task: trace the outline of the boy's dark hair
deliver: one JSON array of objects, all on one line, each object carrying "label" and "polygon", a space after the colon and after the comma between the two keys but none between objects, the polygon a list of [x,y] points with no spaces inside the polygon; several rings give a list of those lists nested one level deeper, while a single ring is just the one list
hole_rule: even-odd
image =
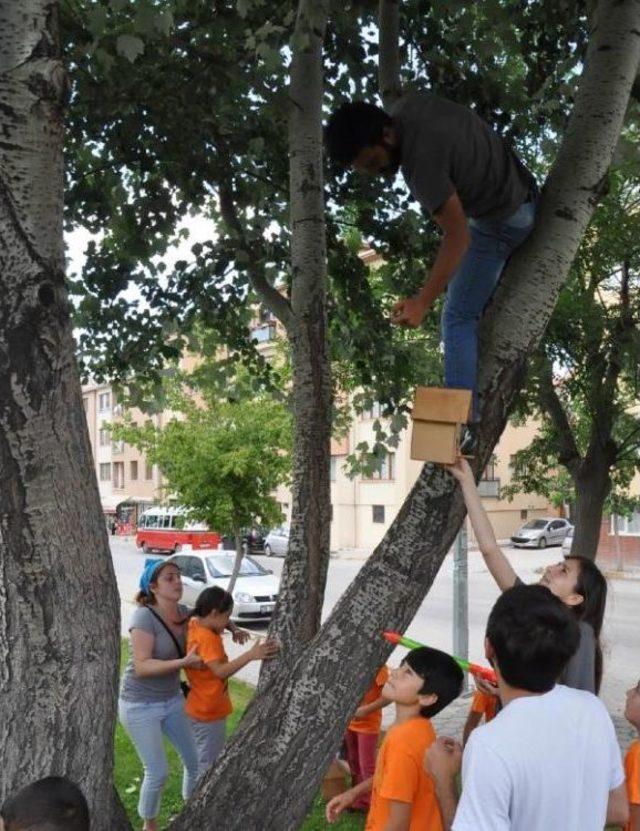
[{"label": "boy's dark hair", "polygon": [[351,102],[343,105],[331,115],[325,129],[325,141],[328,154],[330,158],[335,164],[346,166],[351,165],[363,148],[373,146],[383,142],[383,129],[392,125],[393,121],[380,107],[364,102]]},{"label": "boy's dark hair", "polygon": [[6,831],[71,831],[90,831],[90,820],[87,802],[79,788],[66,777],[51,776],[37,781],[23,788],[16,794],[5,801],[0,811],[0,815],[4,822]]},{"label": "boy's dark hair", "polygon": [[431,718],[441,711],[460,694],[463,681],[463,672],[451,656],[439,650],[429,647],[420,647],[409,652],[403,661],[419,676],[423,679],[423,685],[418,692],[422,695],[435,693],[438,697],[437,701],[431,705],[421,707],[420,714],[426,718]]},{"label": "boy's dark hair", "polygon": [[205,617],[213,611],[216,611],[223,614],[233,609],[234,602],[231,594],[218,586],[214,586],[204,589],[198,596],[194,609],[191,611],[190,616]]},{"label": "boy's dark hair", "polygon": [[580,636],[577,620],[568,607],[547,588],[540,585],[517,585],[503,593],[494,605],[487,623],[486,636],[494,650],[500,672],[506,683],[515,688],[542,693],[552,689],[563,669],[578,647]]}]

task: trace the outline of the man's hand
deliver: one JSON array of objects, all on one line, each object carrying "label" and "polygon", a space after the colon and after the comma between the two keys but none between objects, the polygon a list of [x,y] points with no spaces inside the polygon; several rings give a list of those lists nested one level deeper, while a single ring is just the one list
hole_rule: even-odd
[{"label": "man's hand", "polygon": [[422,299],[418,294],[414,297],[400,300],[394,304],[391,317],[392,323],[415,328],[420,326],[430,305]]},{"label": "man's hand", "polygon": [[327,804],[325,812],[326,818],[330,824],[335,822],[343,811],[351,805],[355,799],[355,795],[352,793],[353,789],[350,789],[330,800]]},{"label": "man's hand", "polygon": [[440,737],[427,749],[424,759],[424,769],[437,783],[452,782],[460,771],[462,760],[462,747],[459,742],[447,737]]}]

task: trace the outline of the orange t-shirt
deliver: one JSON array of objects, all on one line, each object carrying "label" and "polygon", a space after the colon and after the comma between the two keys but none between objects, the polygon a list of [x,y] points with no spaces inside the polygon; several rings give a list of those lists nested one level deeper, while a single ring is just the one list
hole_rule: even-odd
[{"label": "orange t-shirt", "polygon": [[[380,732],[382,720],[382,711],[378,710],[360,718],[355,718],[348,724],[348,729],[357,732],[371,734],[375,734]],[[359,706],[361,707],[372,703],[381,697],[382,689],[389,678],[389,669],[385,664],[378,672],[372,684],[365,694]]]},{"label": "orange t-shirt", "polygon": [[412,804],[409,831],[442,831],[442,822],[433,779],[424,771],[423,760],[426,749],[435,741],[436,735],[429,719],[418,716],[398,725],[394,725],[388,732],[381,746],[376,763],[370,807],[364,831],[384,831],[388,821],[390,800]]},{"label": "orange t-shirt", "polygon": [[477,690],[474,694],[471,707],[472,712],[483,714],[487,723],[495,717],[497,708],[498,700],[497,696],[488,695]]},{"label": "orange t-shirt", "polygon": [[[640,740],[636,740],[630,746],[625,757],[625,770],[627,794],[630,805],[640,805]],[[624,831],[632,831],[631,821],[625,827]]]},{"label": "orange t-shirt", "polygon": [[[185,671],[191,688],[186,700],[185,709],[188,715],[197,720],[212,721],[224,718],[232,712],[232,706],[228,691],[228,682],[217,678],[207,666],[202,669],[189,668]],[[201,625],[196,619],[192,618],[189,622],[187,637],[187,652],[195,646],[200,658],[206,663],[213,661],[228,661],[220,635]]]}]

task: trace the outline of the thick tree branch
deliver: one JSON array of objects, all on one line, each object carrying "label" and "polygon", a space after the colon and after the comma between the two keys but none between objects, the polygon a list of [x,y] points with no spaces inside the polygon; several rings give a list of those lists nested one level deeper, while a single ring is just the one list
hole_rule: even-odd
[{"label": "thick tree branch", "polygon": [[551,419],[555,429],[555,442],[557,449],[558,460],[574,475],[578,472],[582,459],[574,437],[570,423],[562,403],[555,389],[551,364],[545,356],[540,388],[538,395],[541,407],[546,411]]},{"label": "thick tree branch", "polygon": [[385,110],[389,110],[402,94],[402,88],[400,72],[399,37],[399,8],[401,0],[380,0],[379,7],[379,60],[378,75],[379,91]]},{"label": "thick tree branch", "polygon": [[258,266],[264,259],[256,249],[256,244],[251,245],[247,242],[245,232],[236,210],[233,192],[230,182],[226,181],[219,184],[219,199],[221,215],[235,239],[239,250],[249,259],[247,269],[253,288],[264,303],[287,329],[290,325],[292,317],[291,307],[285,296],[269,283]]}]

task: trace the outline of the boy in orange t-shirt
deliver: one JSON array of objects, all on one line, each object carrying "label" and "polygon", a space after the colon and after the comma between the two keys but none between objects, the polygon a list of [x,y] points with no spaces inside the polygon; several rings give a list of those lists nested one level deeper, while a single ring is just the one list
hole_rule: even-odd
[{"label": "boy in orange t-shirt", "polygon": [[186,672],[190,687],[185,706],[186,712],[190,719],[198,752],[198,773],[199,777],[214,763],[223,747],[225,739],[226,717],[233,711],[228,692],[228,679],[252,660],[262,660],[274,657],[279,648],[273,641],[257,642],[248,650],[230,662],[225,651],[221,636],[228,624],[233,608],[233,598],[229,593],[218,587],[206,588],[199,596],[189,622],[187,637],[187,652],[196,647],[197,653],[204,665],[201,669],[189,668]]},{"label": "boy in orange t-shirt", "polygon": [[463,746],[465,746],[470,734],[481,722],[484,716],[485,722],[489,722],[495,717],[499,700],[496,696],[477,690],[474,694],[471,707],[463,730]]},{"label": "boy in orange t-shirt", "polygon": [[[630,811],[630,819],[623,831],[640,831],[640,739],[636,739],[630,746],[625,757],[625,772],[627,793]],[[640,736],[640,680],[636,686],[628,691],[626,698],[625,717],[636,729]]]},{"label": "boy in orange t-shirt", "polygon": [[[391,703],[382,696],[382,690],[389,677],[389,669],[385,664],[378,672],[372,684],[365,694],[352,720],[349,724],[345,736],[346,758],[352,777],[352,784],[356,785],[372,777],[375,769],[377,748],[382,719],[382,708]],[[367,811],[370,805],[370,793],[366,793],[352,803],[351,808]]]},{"label": "boy in orange t-shirt", "polygon": [[374,776],[331,800],[326,807],[326,816],[329,823],[333,823],[339,815],[365,793],[371,792],[371,804],[364,831],[385,831],[390,826],[413,831],[442,831],[442,821],[433,781],[424,771],[423,760],[426,749],[435,741],[435,733],[429,720],[459,695],[463,679],[462,672],[451,656],[430,647],[420,647],[409,652],[399,668],[393,671],[382,690],[382,697],[395,703],[396,719],[383,741],[376,763]]}]

